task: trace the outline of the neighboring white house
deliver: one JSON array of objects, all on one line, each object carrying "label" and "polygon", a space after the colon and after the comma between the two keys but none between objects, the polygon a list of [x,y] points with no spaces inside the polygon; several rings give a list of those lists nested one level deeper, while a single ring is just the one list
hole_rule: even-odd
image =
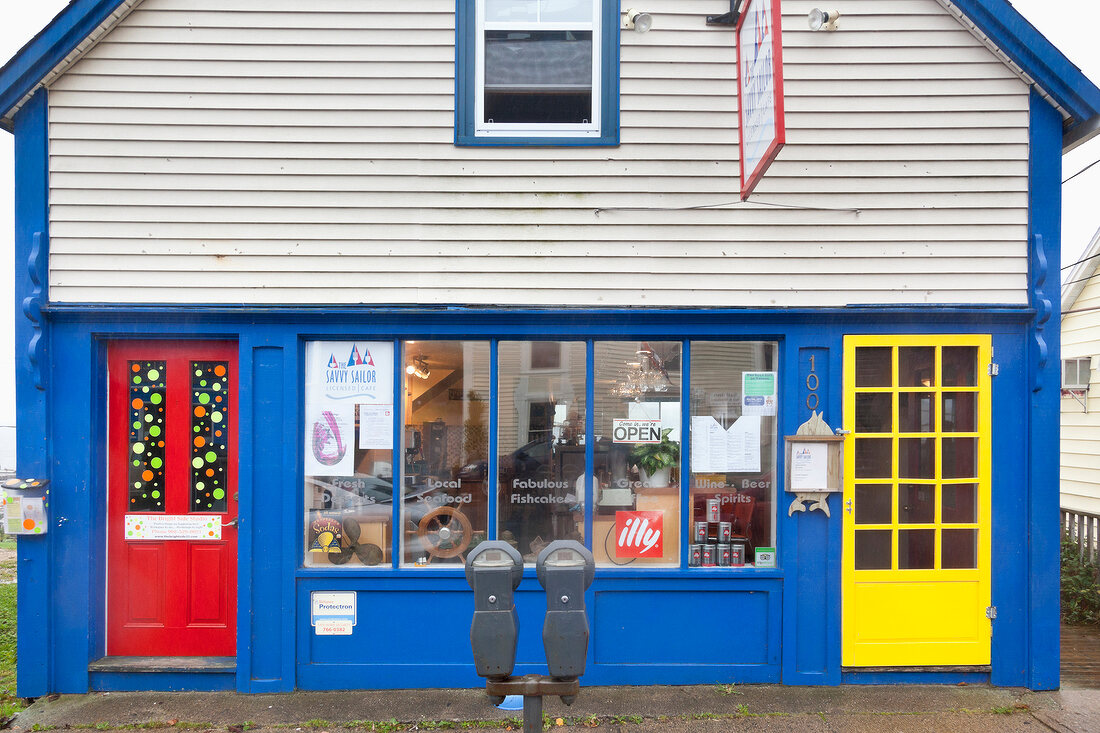
[{"label": "neighboring white house", "polygon": [[1085,252],[1066,277],[1062,301],[1062,358],[1061,445],[1061,507],[1100,515],[1100,397],[1095,369],[1100,351],[1100,277],[1096,274],[1100,263],[1100,230],[1098,230]]}]

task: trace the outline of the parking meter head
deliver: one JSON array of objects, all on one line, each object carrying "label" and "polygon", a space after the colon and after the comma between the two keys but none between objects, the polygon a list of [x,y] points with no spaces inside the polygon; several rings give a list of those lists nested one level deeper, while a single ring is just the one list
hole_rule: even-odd
[{"label": "parking meter head", "polygon": [[506,542],[500,541],[487,541],[479,544],[467,557],[465,565],[465,576],[470,586],[476,590],[474,574],[477,570],[486,570],[506,568],[511,569],[511,579],[513,591],[518,586],[522,578],[523,570],[523,562],[522,557],[516,549]]},{"label": "parking meter head", "polygon": [[583,571],[582,580],[583,585],[582,589],[587,589],[591,584],[594,578],[594,559],[592,553],[580,543],[574,540],[556,540],[550,544],[539,553],[536,563],[536,573],[540,584],[545,588],[548,570],[572,570]]}]

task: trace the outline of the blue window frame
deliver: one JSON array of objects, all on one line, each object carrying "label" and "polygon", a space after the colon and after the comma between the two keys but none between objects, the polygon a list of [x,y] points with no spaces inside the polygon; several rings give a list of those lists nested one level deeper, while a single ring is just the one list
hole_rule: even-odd
[{"label": "blue window frame", "polygon": [[456,6],[456,71],[455,144],[489,146],[606,146],[619,144],[619,3],[611,0],[583,0],[553,5],[541,0],[458,0]]}]

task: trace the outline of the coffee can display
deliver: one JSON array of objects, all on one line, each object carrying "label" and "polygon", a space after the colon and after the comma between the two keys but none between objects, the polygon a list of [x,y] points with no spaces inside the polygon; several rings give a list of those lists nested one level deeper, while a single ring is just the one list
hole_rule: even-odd
[{"label": "coffee can display", "polygon": [[732,522],[719,522],[719,528],[718,535],[719,543],[730,543],[732,536]]},{"label": "coffee can display", "polygon": [[742,544],[733,544],[731,547],[731,557],[730,564],[734,566],[740,566],[744,565],[744,556],[745,546]]},{"label": "coffee can display", "polygon": [[720,499],[708,499],[706,503],[707,519],[708,522],[720,522]]},{"label": "coffee can display", "polygon": [[689,567],[699,567],[702,562],[702,544],[691,544],[689,547]]},{"label": "coffee can display", "polygon": [[694,524],[693,541],[698,544],[702,544],[706,542],[708,533],[708,522],[695,522]]},{"label": "coffee can display", "polygon": [[732,561],[731,544],[717,544],[717,566],[730,566]]},{"label": "coffee can display", "polygon": [[707,544],[702,547],[701,565],[707,567],[715,566],[716,562],[716,553],[717,555],[716,545],[711,544]]}]

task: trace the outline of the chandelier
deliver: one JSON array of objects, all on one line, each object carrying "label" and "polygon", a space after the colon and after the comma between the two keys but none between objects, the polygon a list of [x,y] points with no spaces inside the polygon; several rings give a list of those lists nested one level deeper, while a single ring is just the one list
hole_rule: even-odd
[{"label": "chandelier", "polygon": [[636,352],[637,361],[628,362],[611,390],[613,396],[640,402],[646,394],[653,392],[664,393],[671,387],[671,381],[661,359],[647,344],[643,344],[643,348]]}]

